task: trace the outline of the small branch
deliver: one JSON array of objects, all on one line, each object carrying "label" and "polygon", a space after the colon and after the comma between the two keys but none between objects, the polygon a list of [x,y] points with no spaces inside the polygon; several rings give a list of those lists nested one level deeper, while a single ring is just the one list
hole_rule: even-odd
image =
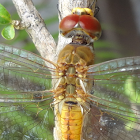
[{"label": "small branch", "polygon": [[41,55],[43,57],[52,61],[54,61],[54,56],[56,48],[56,45],[54,40],[50,33],[48,31],[45,24],[43,19],[42,19],[40,15],[34,6],[31,0],[13,0],[13,2],[22,21],[26,25],[30,25],[26,30],[29,35],[31,38],[37,49]]},{"label": "small branch", "polygon": [[13,25],[15,29],[20,30],[26,29],[26,28],[30,27],[30,26],[29,22],[28,24],[23,22],[24,21],[16,20],[12,20],[11,24]]}]

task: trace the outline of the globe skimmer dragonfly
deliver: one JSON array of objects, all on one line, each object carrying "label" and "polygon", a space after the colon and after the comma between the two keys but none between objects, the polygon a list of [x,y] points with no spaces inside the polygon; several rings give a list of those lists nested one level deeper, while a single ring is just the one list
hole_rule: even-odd
[{"label": "globe skimmer dragonfly", "polygon": [[[53,133],[54,121],[57,122],[58,114],[55,107],[65,100],[68,96],[61,94],[65,90],[63,86],[59,87],[63,90],[58,93],[57,89],[61,81],[62,77],[73,76],[69,74],[61,75],[62,69],[65,70],[65,65],[60,65],[58,64],[60,60],[65,61],[64,57],[58,59],[58,63],[56,64],[30,52],[4,45],[0,45],[0,125],[1,123],[0,132],[0,139],[5,140],[9,139],[14,140],[24,139],[47,140],[53,140]],[[83,112],[82,130],[81,135],[82,139],[95,140],[129,140],[131,139],[140,140],[140,115],[139,111],[140,95],[140,56],[134,57],[122,58],[109,61],[98,64],[91,65],[90,63],[85,67],[86,71],[84,77],[79,73],[75,74],[80,81],[81,87],[76,89],[77,94],[74,97]],[[60,53],[65,54],[67,47],[74,45],[68,44]],[[84,69],[81,67],[79,68],[78,65],[74,64],[75,68]],[[69,102],[68,104],[73,104],[73,101]],[[49,63],[49,67],[45,64]],[[59,128],[59,125],[54,127]]]}]

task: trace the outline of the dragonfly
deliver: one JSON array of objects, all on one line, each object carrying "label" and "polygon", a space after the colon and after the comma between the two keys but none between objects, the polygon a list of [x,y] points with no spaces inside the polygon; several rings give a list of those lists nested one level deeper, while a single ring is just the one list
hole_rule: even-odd
[{"label": "dragonfly", "polygon": [[[67,20],[64,19],[60,25],[60,29],[62,34],[72,38],[72,42],[66,45],[59,53],[57,63],[55,63],[30,52],[5,45],[0,44],[0,123],[1,124],[0,131],[0,139],[4,140],[9,139],[15,140],[24,139],[22,140],[30,139],[41,140],[39,139],[48,140],[99,140],[129,140],[131,139],[140,140],[140,114],[139,110],[140,100],[140,56],[130,57],[117,59],[97,64],[94,64],[94,58],[93,47],[89,42],[89,36],[93,39],[98,39],[100,35],[100,26],[97,20],[95,20],[99,28],[91,32],[86,28],[73,25],[68,30],[64,30],[64,24]],[[76,21],[79,26],[80,21]],[[87,22],[83,22],[83,26]],[[91,17],[93,15],[87,15]]]}]

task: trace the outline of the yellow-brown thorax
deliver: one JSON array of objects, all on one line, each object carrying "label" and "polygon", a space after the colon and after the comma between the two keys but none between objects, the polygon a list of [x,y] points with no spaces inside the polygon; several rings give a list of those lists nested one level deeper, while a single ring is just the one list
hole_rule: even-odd
[{"label": "yellow-brown thorax", "polygon": [[56,118],[55,119],[55,123],[56,127],[54,131],[56,132],[54,133],[60,133],[62,134],[57,134],[57,140],[80,140],[82,127],[83,116],[84,112],[81,106],[81,104],[85,102],[87,95],[88,97],[88,92],[90,89],[92,85],[92,83],[87,80],[87,76],[86,74],[88,69],[87,65],[92,65],[94,61],[94,56],[92,50],[88,46],[72,44],[69,44],[65,46],[65,47],[60,53],[58,57],[58,70],[56,73],[56,75],[61,78],[59,78],[58,83],[55,89],[55,106],[54,104]]}]

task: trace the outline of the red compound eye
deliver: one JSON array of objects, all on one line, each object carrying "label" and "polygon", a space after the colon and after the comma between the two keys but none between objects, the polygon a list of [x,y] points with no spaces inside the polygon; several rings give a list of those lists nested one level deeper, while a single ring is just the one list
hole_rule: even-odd
[{"label": "red compound eye", "polygon": [[[81,32],[81,33],[89,36],[93,39],[95,40],[99,39],[99,38],[101,35],[101,26],[99,22],[96,18],[89,15],[82,15],[72,14],[67,16],[63,19],[62,20],[59,25],[60,31],[63,36],[68,37],[76,36],[79,32],[80,30]],[[80,26],[75,26],[77,24]]]},{"label": "red compound eye", "polygon": [[79,15],[73,14],[71,15],[69,15],[62,19],[62,20],[59,25],[59,29],[62,31],[68,31],[74,28],[74,26],[78,23],[79,19]]},{"label": "red compound eye", "polygon": [[81,17],[80,15],[79,23],[82,29],[83,29],[87,32],[91,34],[91,36],[94,35],[96,36],[97,34],[101,34],[101,26],[98,20],[94,17],[87,15],[82,15]]}]

